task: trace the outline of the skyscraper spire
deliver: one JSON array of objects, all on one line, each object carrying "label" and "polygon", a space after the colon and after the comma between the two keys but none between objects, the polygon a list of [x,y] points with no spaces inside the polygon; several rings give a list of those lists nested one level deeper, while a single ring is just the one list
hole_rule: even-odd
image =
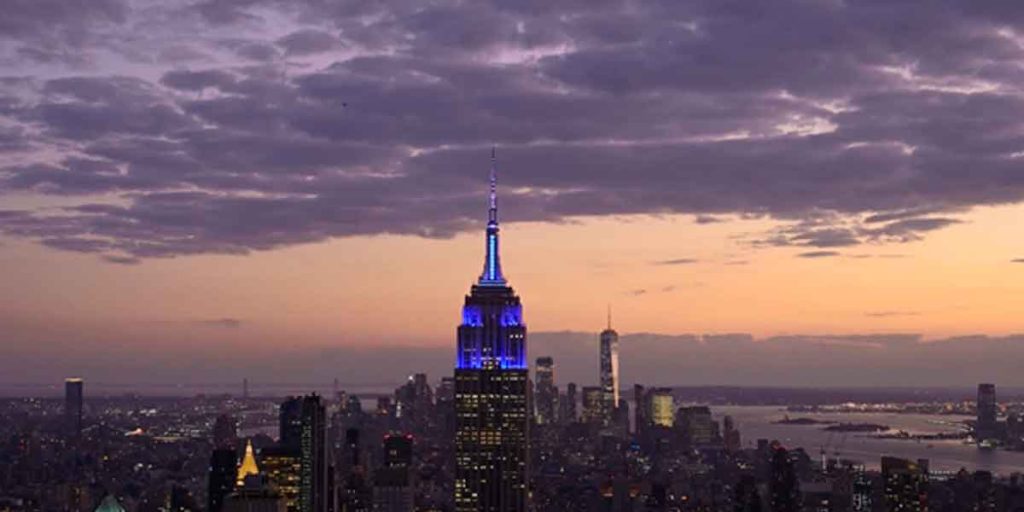
[{"label": "skyscraper spire", "polygon": [[497,181],[496,158],[496,150],[495,146],[492,146],[491,164],[490,173],[489,213],[489,223],[497,224]]},{"label": "skyscraper spire", "polygon": [[497,188],[496,149],[492,146],[490,177],[488,221],[486,231],[486,252],[484,269],[479,281],[479,285],[504,286],[506,282],[501,271],[498,237],[499,230],[498,223]]},{"label": "skyscraper spire", "polygon": [[532,509],[529,498],[530,408],[526,332],[521,301],[502,275],[499,258],[496,153],[492,148],[486,233],[486,256],[482,275],[465,297],[461,323],[458,327],[454,377],[454,484],[454,512],[525,512]]},{"label": "skyscraper spire", "polygon": [[607,306],[607,330],[611,330],[612,329],[611,316],[611,307],[609,303]]}]

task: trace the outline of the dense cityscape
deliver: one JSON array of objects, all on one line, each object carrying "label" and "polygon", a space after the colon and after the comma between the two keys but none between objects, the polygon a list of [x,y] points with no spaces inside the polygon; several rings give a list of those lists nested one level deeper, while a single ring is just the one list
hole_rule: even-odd
[{"label": "dense cityscape", "polygon": [[[448,376],[433,384],[425,374],[415,374],[393,393],[364,398],[339,391],[332,396],[309,395],[284,399],[224,395],[184,398],[88,397],[81,379],[68,379],[66,399],[3,399],[0,510],[49,510],[212,511],[255,510],[416,511],[454,510],[455,381]],[[811,447],[785,446],[773,439],[746,439],[728,416],[716,419],[713,406],[681,404],[676,389],[636,386],[612,408],[601,386],[557,385],[554,360],[540,356],[533,371],[528,490],[530,510],[609,511],[1002,511],[1024,507],[1024,482],[1019,474],[996,474],[986,471],[929,471],[927,459],[853,460]],[[967,438],[951,442],[975,444],[977,450],[1023,448],[1019,405],[997,404],[991,385],[979,385],[978,402],[943,405],[976,412],[976,420],[964,429]],[[615,361],[614,330],[602,333],[604,353]],[[794,421],[812,407],[774,408]]]},{"label": "dense cityscape", "polygon": [[[247,381],[240,396],[223,395],[186,398],[90,397],[83,378],[67,378],[64,401],[24,397],[0,402],[0,511],[209,511],[369,512],[660,511],[812,512],[995,511],[1024,510],[1024,482],[1020,473],[1000,474],[982,470],[932,471],[924,447],[921,458],[882,457],[871,461],[846,458],[820,447],[788,446],[774,438],[746,439],[730,415],[717,420],[712,406],[684,401],[673,388],[636,385],[627,391],[620,380],[619,337],[610,318],[594,344],[598,354],[597,385],[560,384],[553,357],[537,356],[530,372],[522,304],[503,275],[499,251],[497,178],[493,150],[483,272],[464,300],[453,374],[434,381],[420,372],[392,392],[368,398],[336,389],[328,397],[314,393],[284,398],[249,396]],[[999,404],[994,384],[979,384],[975,404],[884,405],[889,409],[935,414],[973,412],[977,418],[958,433],[933,440],[970,443],[980,450],[1024,449],[1024,425],[1019,404]],[[842,436],[888,434],[890,426],[867,423],[835,423],[799,416],[823,410],[816,404],[790,406],[780,425],[823,425]],[[911,439],[912,434],[900,431],[895,436]]]}]

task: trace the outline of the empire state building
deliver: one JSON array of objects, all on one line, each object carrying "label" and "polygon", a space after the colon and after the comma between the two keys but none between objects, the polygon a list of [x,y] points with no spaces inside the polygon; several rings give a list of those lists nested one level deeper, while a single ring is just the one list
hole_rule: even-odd
[{"label": "empire state building", "polygon": [[492,152],[488,219],[485,242],[485,259],[483,272],[466,297],[462,312],[462,322],[457,331],[457,353],[455,375],[456,432],[455,437],[455,509],[459,512],[521,512],[527,510],[528,428],[528,368],[526,354],[526,327],[523,322],[521,301],[502,275],[499,251],[499,235],[495,160]]}]

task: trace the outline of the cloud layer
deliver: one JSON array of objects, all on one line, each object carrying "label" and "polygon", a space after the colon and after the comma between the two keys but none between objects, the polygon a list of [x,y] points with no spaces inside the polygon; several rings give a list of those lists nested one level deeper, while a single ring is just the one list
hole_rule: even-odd
[{"label": "cloud layer", "polygon": [[[971,387],[980,382],[995,382],[1000,386],[1024,387],[1018,362],[1024,357],[1024,336],[969,336],[925,342],[915,334],[785,336],[757,339],[748,334],[686,335],[626,334],[620,338],[620,351],[623,385],[628,387],[636,382],[652,385],[852,386]],[[241,332],[234,341],[204,342],[163,351],[160,358],[153,359],[150,343],[119,343],[112,352],[110,340],[45,343],[34,347],[0,346],[0,395],[18,392],[11,384],[59,382],[67,375],[83,375],[92,382],[123,386],[176,383],[196,389],[240,382],[244,378],[264,386],[269,383],[293,383],[297,388],[328,385],[337,376],[349,386],[375,386],[378,390],[399,384],[412,372],[427,372],[434,381],[451,374],[454,352],[448,345],[389,346],[330,348],[292,346],[287,351],[251,343],[251,333]],[[572,381],[587,386],[597,381],[597,333],[542,332],[530,334],[530,357],[554,356],[560,386]]]},{"label": "cloud layer", "polygon": [[478,224],[488,148],[497,144],[510,219],[556,221],[579,215],[687,213],[706,224],[731,214],[773,217],[786,223],[754,244],[816,248],[816,253],[866,243],[906,243],[959,221],[955,215],[974,206],[1019,202],[1024,194],[1024,100],[1020,88],[1024,58],[1024,13],[1012,2],[936,2],[926,10],[900,2],[779,2],[769,6],[737,2],[504,2],[498,3],[227,0],[161,2],[13,0],[0,23],[0,192],[54,197],[63,207],[0,210],[0,232],[62,250],[95,253],[114,263],[205,253],[237,254],[338,237],[387,232],[443,238]]}]

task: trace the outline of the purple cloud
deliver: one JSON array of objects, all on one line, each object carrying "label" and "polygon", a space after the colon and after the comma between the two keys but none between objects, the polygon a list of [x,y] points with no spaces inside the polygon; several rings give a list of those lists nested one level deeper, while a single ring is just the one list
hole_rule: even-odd
[{"label": "purple cloud", "polygon": [[1024,97],[1018,94],[1024,50],[1005,36],[1024,16],[1005,5],[941,4],[924,12],[900,3],[776,3],[769,8],[711,1],[632,4],[620,1],[547,5],[382,2],[347,6],[314,1],[238,0],[138,4],[119,1],[14,0],[0,23],[0,54],[6,73],[0,81],[0,190],[80,199],[80,206],[58,214],[29,209],[0,219],[0,232],[66,250],[94,252],[112,262],[208,253],[240,254],[338,237],[386,233],[444,237],[478,226],[488,147],[498,144],[503,183],[520,191],[505,198],[508,219],[555,222],[581,215],[688,213],[700,224],[735,218],[773,218],[783,225],[757,236],[754,245],[822,249],[911,242],[961,221],[955,216],[975,206],[1021,202],[1024,194],[1019,158],[1024,142]]},{"label": "purple cloud", "polygon": [[825,258],[838,256],[841,254],[836,251],[811,251],[797,254],[797,257],[801,258],[810,259]]}]

